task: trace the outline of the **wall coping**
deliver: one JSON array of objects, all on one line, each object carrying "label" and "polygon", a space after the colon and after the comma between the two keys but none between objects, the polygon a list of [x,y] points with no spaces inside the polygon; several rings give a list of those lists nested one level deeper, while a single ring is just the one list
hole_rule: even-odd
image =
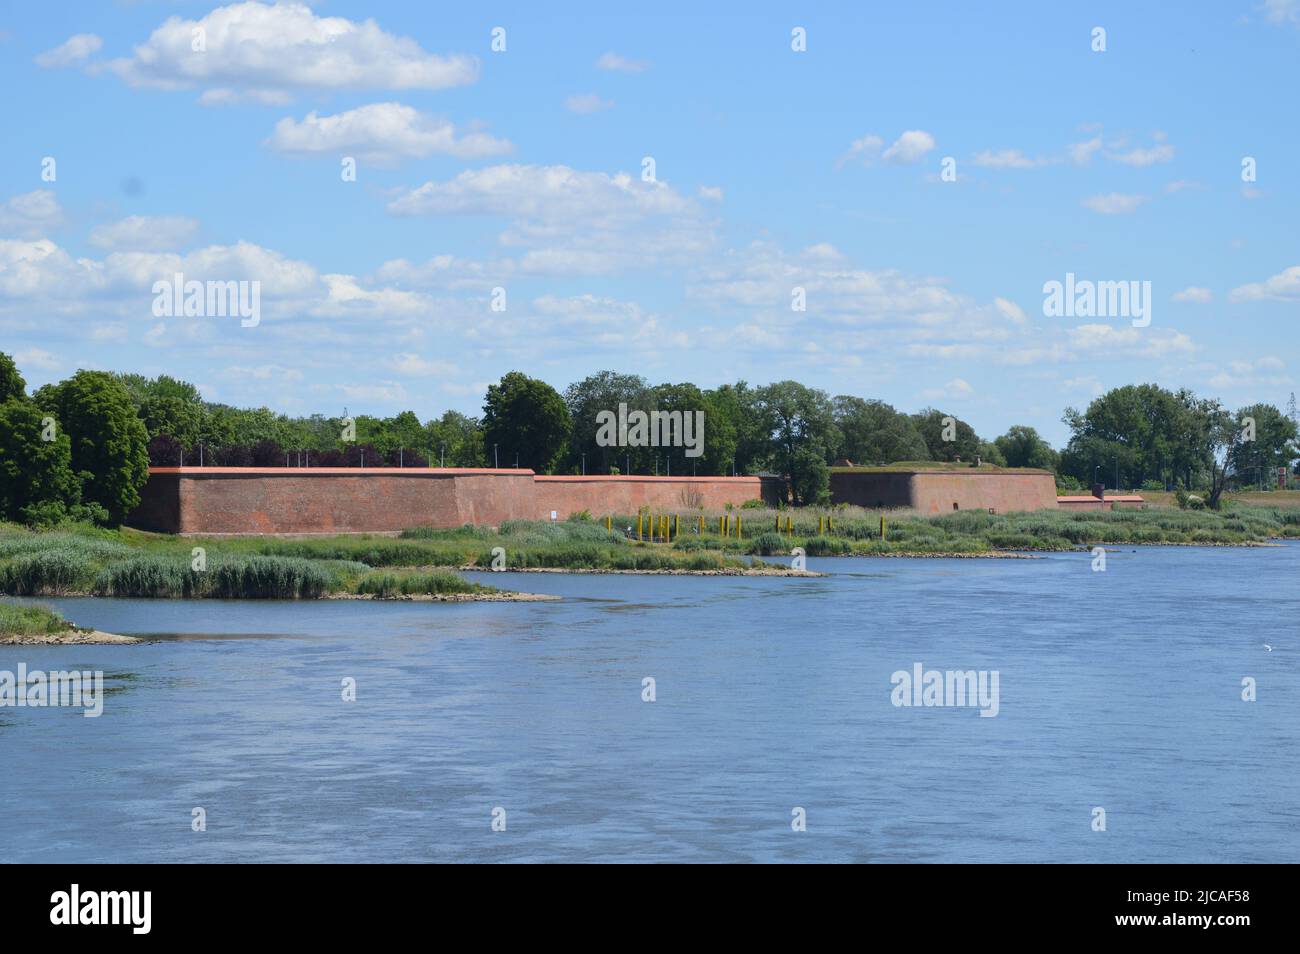
[{"label": "wall coping", "polygon": [[539,482],[683,482],[716,483],[722,481],[743,483],[762,482],[760,477],[747,475],[723,476],[605,475],[536,475],[534,479]]},{"label": "wall coping", "polygon": [[287,477],[318,476],[463,476],[486,475],[535,476],[533,471],[529,469],[385,467],[381,468],[357,467],[151,467],[149,475],[182,477],[253,476]]}]

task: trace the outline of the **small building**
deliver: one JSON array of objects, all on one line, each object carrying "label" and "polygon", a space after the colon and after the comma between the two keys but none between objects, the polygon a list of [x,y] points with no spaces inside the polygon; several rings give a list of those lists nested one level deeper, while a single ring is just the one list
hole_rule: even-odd
[{"label": "small building", "polygon": [[1057,508],[1055,477],[1050,471],[1031,468],[1013,468],[940,462],[874,467],[832,467],[830,486],[832,501],[876,509],[910,509],[925,514],[937,514],[963,510],[978,510],[999,513]]}]

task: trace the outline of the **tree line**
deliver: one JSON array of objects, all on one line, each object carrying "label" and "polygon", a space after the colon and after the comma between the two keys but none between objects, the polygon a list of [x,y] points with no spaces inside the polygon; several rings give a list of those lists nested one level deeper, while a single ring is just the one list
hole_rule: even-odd
[{"label": "tree line", "polygon": [[[639,375],[600,371],[559,391],[541,380],[513,370],[488,388],[480,418],[449,411],[423,422],[410,410],[386,418],[360,414],[290,416],[262,408],[240,408],[205,400],[194,385],[171,377],[84,371],[30,394],[13,360],[0,352],[0,518],[45,525],[72,519],[117,524],[137,503],[150,466],[371,466],[524,467],[543,473],[722,475],[772,473],[786,477],[796,505],[827,502],[831,466],[842,458],[861,466],[937,460],[1050,469],[1064,487],[1082,487],[1107,477],[1131,488],[1158,486],[1206,491],[1215,505],[1224,488],[1257,480],[1277,466],[1290,468],[1299,455],[1293,395],[1287,414],[1264,403],[1229,412],[1217,401],[1148,384],[1119,387],[1097,398],[1085,409],[1064,411],[1072,436],[1063,451],[1055,451],[1032,427],[1018,425],[989,441],[956,416],[930,407],[909,415],[880,400],[828,393],[790,380],[755,387],[743,381],[706,390],[689,383],[652,385]],[[704,440],[699,456],[687,456],[685,447],[609,446],[597,439],[599,414],[622,405],[631,411],[704,412]]]}]

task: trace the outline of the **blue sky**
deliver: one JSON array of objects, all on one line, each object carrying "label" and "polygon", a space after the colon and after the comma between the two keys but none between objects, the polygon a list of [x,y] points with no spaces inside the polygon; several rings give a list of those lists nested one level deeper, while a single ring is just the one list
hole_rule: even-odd
[{"label": "blue sky", "polygon": [[[1262,400],[1283,406],[1294,387],[1300,293],[1294,93],[1300,86],[1300,0],[1178,4],[750,4],[742,17],[669,2],[613,13],[607,5],[356,3],[279,4],[123,3],[6,4],[0,11],[5,147],[0,153],[0,342],[34,386],[89,367],[185,377],[214,399],[298,413],[478,412],[487,383],[516,368],[559,386],[606,368],[702,385],[794,378],[830,391],[884,399],[907,411],[933,404],[969,420],[986,438],[1029,423],[1058,445],[1067,437],[1059,415],[1112,386],[1145,381],[1190,388],[1235,406]],[[156,318],[151,285],[181,270],[187,279],[260,281],[262,314],[255,328],[222,317]],[[1123,316],[1045,317],[1043,284],[1069,274],[1085,280],[1151,282],[1151,324],[1139,328]],[[341,178],[342,157],[356,159],[356,182]],[[791,311],[792,289],[804,288],[807,311]],[[1242,158],[1255,159],[1256,181],[1242,181]],[[491,310],[493,288],[505,288],[505,311]],[[505,28],[505,51],[492,51],[493,28]],[[805,29],[806,51],[792,50],[793,28]],[[642,180],[643,158],[654,158],[654,182]],[[1093,28],[1105,28],[1105,51],[1094,51]],[[942,178],[944,158],[955,160],[956,181]]]}]

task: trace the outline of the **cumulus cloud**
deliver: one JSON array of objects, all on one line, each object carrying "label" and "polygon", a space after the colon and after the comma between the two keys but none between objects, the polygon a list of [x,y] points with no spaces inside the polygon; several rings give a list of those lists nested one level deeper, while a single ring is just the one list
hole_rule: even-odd
[{"label": "cumulus cloud", "polygon": [[882,155],[883,161],[905,164],[910,164],[918,162],[930,151],[934,149],[936,145],[935,139],[930,133],[920,130],[910,130],[904,132]]},{"label": "cumulus cloud", "polygon": [[1173,301],[1203,304],[1211,301],[1213,297],[1213,293],[1210,289],[1196,286],[1191,286],[1172,295]]},{"label": "cumulus cloud", "polygon": [[35,57],[35,62],[40,66],[46,68],[62,68],[82,63],[102,47],[102,39],[93,33],[75,34],[58,46]]},{"label": "cumulus cloud", "polygon": [[38,190],[14,196],[0,204],[0,235],[31,237],[40,236],[62,225],[64,220],[64,213],[53,191],[47,190]]},{"label": "cumulus cloud", "polygon": [[648,181],[630,175],[583,171],[562,166],[498,165],[476,170],[467,170],[449,181],[430,181],[393,199],[387,207],[395,215],[454,215],[507,217],[511,222],[499,238],[504,245],[526,248],[518,267],[527,272],[591,274],[671,262],[689,262],[714,244],[714,226],[695,199],[683,195],[662,181]]},{"label": "cumulus cloud", "polygon": [[1083,199],[1081,203],[1084,207],[1101,214],[1127,214],[1133,212],[1148,200],[1148,196],[1137,194],[1108,193],[1091,196]]},{"label": "cumulus cloud", "polygon": [[1233,289],[1230,295],[1231,300],[1239,302],[1246,301],[1269,300],[1294,301],[1300,300],[1300,266],[1291,266],[1262,282],[1243,285]]},{"label": "cumulus cloud", "polygon": [[885,142],[879,135],[869,134],[853,141],[848,151],[837,159],[836,166],[838,168],[849,162],[860,162],[864,165],[870,165],[878,160],[898,164],[913,164],[919,161],[936,146],[935,138],[929,133],[921,130],[904,131],[888,148],[883,148]]},{"label": "cumulus cloud", "polygon": [[91,230],[88,239],[91,244],[99,248],[114,251],[163,251],[187,244],[198,233],[199,223],[196,219],[180,216],[137,216],[128,217],[115,222],[99,226]]},{"label": "cumulus cloud", "polygon": [[1084,141],[1067,145],[1067,154],[1071,162],[1077,165],[1085,165],[1089,164],[1094,154],[1102,148],[1103,144],[1100,135]]},{"label": "cumulus cloud", "polygon": [[352,89],[443,89],[475,82],[478,74],[478,59],[467,55],[439,55],[427,52],[414,40],[384,32],[373,19],[357,22],[340,17],[317,16],[306,4],[245,2],[219,7],[197,20],[171,16],[126,58],[112,60],[107,67],[133,87],[164,89],[205,88],[203,102],[211,104],[250,99],[263,102],[284,102],[295,92]]},{"label": "cumulus cloud", "polygon": [[455,125],[447,119],[431,116],[395,101],[368,105],[334,115],[322,116],[312,111],[300,122],[288,116],[278,122],[268,144],[278,152],[294,155],[352,155],[366,161],[389,164],[408,158],[422,158],[436,154],[472,159],[500,155],[514,150],[511,142],[477,131],[466,131],[458,135]]},{"label": "cumulus cloud", "polygon": [[633,60],[613,52],[607,52],[598,58],[595,64],[598,69],[634,73],[644,72],[650,65],[646,60]]},{"label": "cumulus cloud", "polygon": [[1123,164],[1139,167],[1143,167],[1171,161],[1174,157],[1174,148],[1170,145],[1162,143],[1152,147],[1140,147],[1121,153],[1108,153],[1107,158]]},{"label": "cumulus cloud", "polygon": [[974,166],[997,169],[1033,169],[1049,164],[1050,160],[1039,158],[1030,158],[1019,150],[1011,149],[1006,149],[995,152],[985,151],[977,154],[971,161]]},{"label": "cumulus cloud", "polygon": [[598,94],[590,93],[588,94],[578,94],[568,97],[565,102],[565,108],[572,112],[580,114],[591,114],[609,109],[615,105],[613,101],[602,99]]}]

